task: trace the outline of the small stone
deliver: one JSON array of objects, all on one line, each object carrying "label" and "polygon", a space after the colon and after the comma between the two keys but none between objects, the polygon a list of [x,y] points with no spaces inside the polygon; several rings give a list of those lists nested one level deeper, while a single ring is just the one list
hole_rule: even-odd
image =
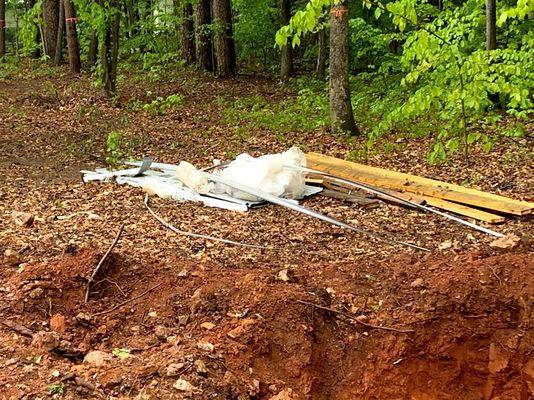
[{"label": "small stone", "polygon": [[66,320],[65,316],[59,313],[55,313],[50,319],[49,323],[50,327],[52,330],[61,334],[65,334],[66,332]]},{"label": "small stone", "polygon": [[188,272],[187,269],[184,269],[180,271],[177,276],[180,277],[186,277],[188,276]]},{"label": "small stone", "polygon": [[171,335],[171,336],[166,337],[166,341],[172,345],[176,345],[180,344],[181,340],[181,338],[175,335]]},{"label": "small stone", "polygon": [[495,374],[504,369],[508,366],[509,358],[505,352],[498,347],[495,343],[491,343],[489,347],[489,358],[488,369],[491,374]]},{"label": "small stone", "polygon": [[158,315],[156,311],[152,311],[148,313],[148,316],[152,318],[156,318]]},{"label": "small stone", "polygon": [[33,225],[34,219],[33,215],[32,215],[28,213],[14,211],[12,214],[13,221],[14,221],[16,225],[21,226],[30,227]]},{"label": "small stone", "polygon": [[52,371],[51,375],[56,378],[58,378],[60,375],[60,371],[56,370]]},{"label": "small stone", "polygon": [[86,313],[81,312],[77,314],[75,318],[77,321],[82,322],[88,323],[91,321],[91,317],[90,315]]},{"label": "small stone", "polygon": [[196,372],[200,375],[205,376],[208,374],[208,370],[205,364],[202,360],[198,359],[196,361],[195,359],[194,365],[196,369]]},{"label": "small stone", "polygon": [[278,273],[277,278],[278,279],[284,282],[290,282],[292,279],[289,273],[288,269],[283,269]]},{"label": "small stone", "polygon": [[246,318],[241,321],[240,325],[233,329],[227,332],[227,334],[230,338],[235,339],[247,332],[253,324],[254,325],[257,321],[254,319],[250,318]]},{"label": "small stone", "polygon": [[112,355],[103,351],[97,350],[87,353],[87,354],[84,359],[84,363],[86,363],[97,367],[105,365],[108,361],[112,360]]},{"label": "small stone", "polygon": [[293,390],[289,388],[285,389],[280,392],[272,397],[271,398],[270,400],[296,400],[299,398],[298,397],[294,395]]},{"label": "small stone", "polygon": [[187,325],[187,324],[189,321],[189,316],[187,315],[181,315],[179,316],[178,317],[178,322],[180,326]]},{"label": "small stone", "polygon": [[173,363],[168,365],[165,371],[165,375],[169,377],[179,376],[185,365],[184,363]]},{"label": "small stone", "polygon": [[198,342],[196,347],[202,350],[211,352],[213,351],[215,347],[212,343],[206,342]]},{"label": "small stone", "polygon": [[4,263],[10,266],[14,267],[18,266],[23,263],[23,260],[20,254],[20,253],[7,249],[4,253]]},{"label": "small stone", "polygon": [[38,299],[42,297],[44,293],[44,289],[40,287],[38,287],[34,289],[27,295],[32,299]]},{"label": "small stone", "polygon": [[423,286],[424,284],[424,282],[422,278],[418,278],[411,282],[410,287],[413,288],[418,288]]},{"label": "small stone", "polygon": [[185,380],[180,378],[173,384],[173,388],[174,388],[180,391],[187,392],[192,392],[195,388],[191,383]]},{"label": "small stone", "polygon": [[164,340],[169,336],[171,332],[169,328],[166,327],[161,325],[157,325],[154,329],[154,332],[156,336],[160,339]]},{"label": "small stone", "polygon": [[201,328],[205,329],[209,331],[213,329],[215,326],[216,325],[210,322],[205,322],[200,325],[201,327]]},{"label": "small stone", "polygon": [[32,346],[48,351],[50,351],[58,347],[60,343],[60,335],[56,332],[40,331],[33,335]]}]

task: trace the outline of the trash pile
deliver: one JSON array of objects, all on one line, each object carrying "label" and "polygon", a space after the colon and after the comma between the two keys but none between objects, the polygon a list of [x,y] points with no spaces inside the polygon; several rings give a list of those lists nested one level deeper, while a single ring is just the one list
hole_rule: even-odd
[{"label": "trash pile", "polygon": [[496,211],[502,214],[527,215],[534,211],[534,203],[515,200],[447,183],[350,162],[314,153],[305,154],[295,146],[282,153],[264,155],[257,158],[245,153],[238,156],[232,161],[225,164],[216,159],[211,167],[200,169],[184,160],[177,165],[154,162],[150,159],[124,163],[134,168],[115,171],[101,168],[94,171],[82,171],[84,182],[95,181],[110,181],[142,188],[147,194],[145,204],[152,215],[168,228],[180,233],[241,245],[245,244],[177,230],[154,213],[148,204],[149,195],[180,201],[200,202],[207,206],[242,212],[271,203],[283,206],[340,227],[376,238],[383,241],[423,251],[430,251],[414,244],[399,241],[340,221],[300,205],[297,200],[320,193],[327,196],[351,202],[360,207],[376,206],[380,200],[426,212],[430,212],[477,230],[496,237],[504,237],[501,233],[458,217],[462,215],[488,223],[499,223],[505,220],[504,216],[491,213],[480,208]]}]

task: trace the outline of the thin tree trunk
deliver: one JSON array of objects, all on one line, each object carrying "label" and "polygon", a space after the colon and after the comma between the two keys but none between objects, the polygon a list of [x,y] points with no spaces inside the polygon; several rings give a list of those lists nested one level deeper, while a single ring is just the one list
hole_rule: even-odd
[{"label": "thin tree trunk", "polygon": [[181,8],[181,15],[182,19],[181,28],[181,57],[189,64],[195,63],[195,46],[193,12],[193,7],[192,3],[188,2],[183,4]]},{"label": "thin tree trunk", "polygon": [[96,63],[98,51],[98,35],[96,30],[93,30],[91,36],[90,45],[89,43],[88,62],[88,68],[93,68]]},{"label": "thin tree trunk", "polygon": [[65,18],[67,35],[67,42],[69,58],[70,72],[76,74],[81,71],[81,64],[79,46],[77,32],[77,20],[74,5],[71,0],[63,0],[63,3],[65,11]]},{"label": "thin tree trunk", "polygon": [[5,17],[5,0],[0,0],[0,57],[4,56],[6,52],[6,47],[5,28],[6,24]]},{"label": "thin tree trunk", "polygon": [[[104,37],[104,41],[101,45],[101,60],[103,72],[102,80],[104,92],[108,98],[115,94],[116,90],[116,79],[118,55],[118,46],[120,22],[120,11],[118,8],[114,10],[113,21],[107,21]],[[117,3],[115,7],[119,7]]]},{"label": "thin tree trunk", "polygon": [[56,45],[54,61],[54,65],[58,66],[61,64],[63,57],[63,41],[65,29],[65,11],[64,7],[63,2],[60,1],[59,8],[58,31]]},{"label": "thin tree trunk", "polygon": [[[291,45],[287,44],[281,48],[280,74],[282,78],[287,78],[293,75],[293,54]],[[288,25],[290,20],[291,14],[291,0],[278,0],[278,8],[280,24],[282,26]]]},{"label": "thin tree trunk", "polygon": [[324,78],[325,76],[327,56],[327,33],[326,28],[323,27],[318,33],[318,51],[317,58],[316,73],[319,78]]},{"label": "thin tree trunk", "polygon": [[42,38],[44,43],[45,54],[51,58],[55,57],[55,52],[57,44],[58,31],[59,23],[59,0],[43,0],[43,32],[44,34]]},{"label": "thin tree trunk", "polygon": [[488,51],[497,49],[496,30],[496,0],[486,0],[486,48]]},{"label": "thin tree trunk", "polygon": [[329,90],[330,114],[332,125],[332,131],[337,132],[341,131],[353,134],[358,133],[355,123],[350,97],[349,74],[349,45],[348,22],[348,11],[347,2],[346,0],[332,7],[330,15],[330,71]]},{"label": "thin tree trunk", "polygon": [[211,0],[198,0],[195,6],[196,20],[196,25],[195,29],[196,35],[195,39],[196,49],[196,59],[198,64],[201,68],[209,71],[213,71],[212,52],[212,41],[208,26],[211,24]]},{"label": "thin tree trunk", "polygon": [[232,17],[231,5],[230,0],[213,0],[213,15],[216,26],[215,31],[215,40],[217,68],[217,75],[220,77],[224,77],[234,75],[236,71],[236,63],[235,46],[233,38]]}]

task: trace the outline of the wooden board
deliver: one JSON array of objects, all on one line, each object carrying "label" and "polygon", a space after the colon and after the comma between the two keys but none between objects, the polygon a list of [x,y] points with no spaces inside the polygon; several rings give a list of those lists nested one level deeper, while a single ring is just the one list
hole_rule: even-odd
[{"label": "wooden board", "polygon": [[530,214],[534,208],[534,203],[516,200],[449,183],[364,165],[351,162],[315,153],[307,153],[307,159],[308,167],[317,170],[360,182],[394,190],[403,191],[441,199],[515,215],[523,215]]},{"label": "wooden board", "polygon": [[432,206],[437,208],[455,213],[461,215],[492,224],[496,224],[501,223],[505,221],[505,217],[497,215],[460,204],[451,202],[446,200],[434,198],[433,197],[423,196],[424,200],[426,201],[427,205]]}]

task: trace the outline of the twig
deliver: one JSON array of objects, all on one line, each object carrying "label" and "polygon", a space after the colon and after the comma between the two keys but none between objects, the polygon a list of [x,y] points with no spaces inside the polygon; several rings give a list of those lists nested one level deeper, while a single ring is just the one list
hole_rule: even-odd
[{"label": "twig", "polygon": [[118,242],[121,236],[125,226],[124,222],[120,227],[118,232],[113,242],[106,252],[100,260],[92,274],[87,283],[85,295],[85,302],[88,302],[90,293],[90,288],[91,284],[109,255]]},{"label": "twig", "polygon": [[369,324],[359,320],[355,317],[347,313],[330,308],[318,305],[314,303],[301,300],[297,300],[297,303],[307,305],[323,310],[331,312],[335,314],[341,315],[354,321],[361,325],[371,329],[377,329],[390,331],[402,333],[412,333],[416,331],[409,329],[399,329],[391,327],[374,325],[373,324]]},{"label": "twig", "polygon": [[199,238],[210,240],[212,240],[234,245],[252,248],[263,249],[274,249],[271,247],[269,247],[258,245],[247,244],[226,239],[214,237],[212,236],[194,233],[189,232],[180,230],[175,227],[156,214],[149,206],[149,196],[147,193],[145,196],[144,203],[146,207],[152,216],[157,220],[165,227],[176,233],[183,235]]},{"label": "twig", "polygon": [[100,316],[106,314],[110,313],[123,306],[129,303],[139,299],[143,297],[150,292],[156,289],[164,283],[160,281],[160,283],[152,287],[139,295],[132,298],[124,301],[118,304],[107,310],[97,313],[93,314],[92,317]]},{"label": "twig", "polygon": [[126,295],[119,285],[114,281],[111,280],[107,278],[104,278],[100,280],[96,282],[95,281],[95,286],[96,285],[105,281],[110,282],[108,283],[112,284],[117,287],[117,288],[124,297],[126,297]]},{"label": "twig", "polygon": [[0,324],[1,324],[7,327],[24,336],[31,337],[33,337],[34,332],[27,328],[13,321],[9,320],[0,320]]}]

